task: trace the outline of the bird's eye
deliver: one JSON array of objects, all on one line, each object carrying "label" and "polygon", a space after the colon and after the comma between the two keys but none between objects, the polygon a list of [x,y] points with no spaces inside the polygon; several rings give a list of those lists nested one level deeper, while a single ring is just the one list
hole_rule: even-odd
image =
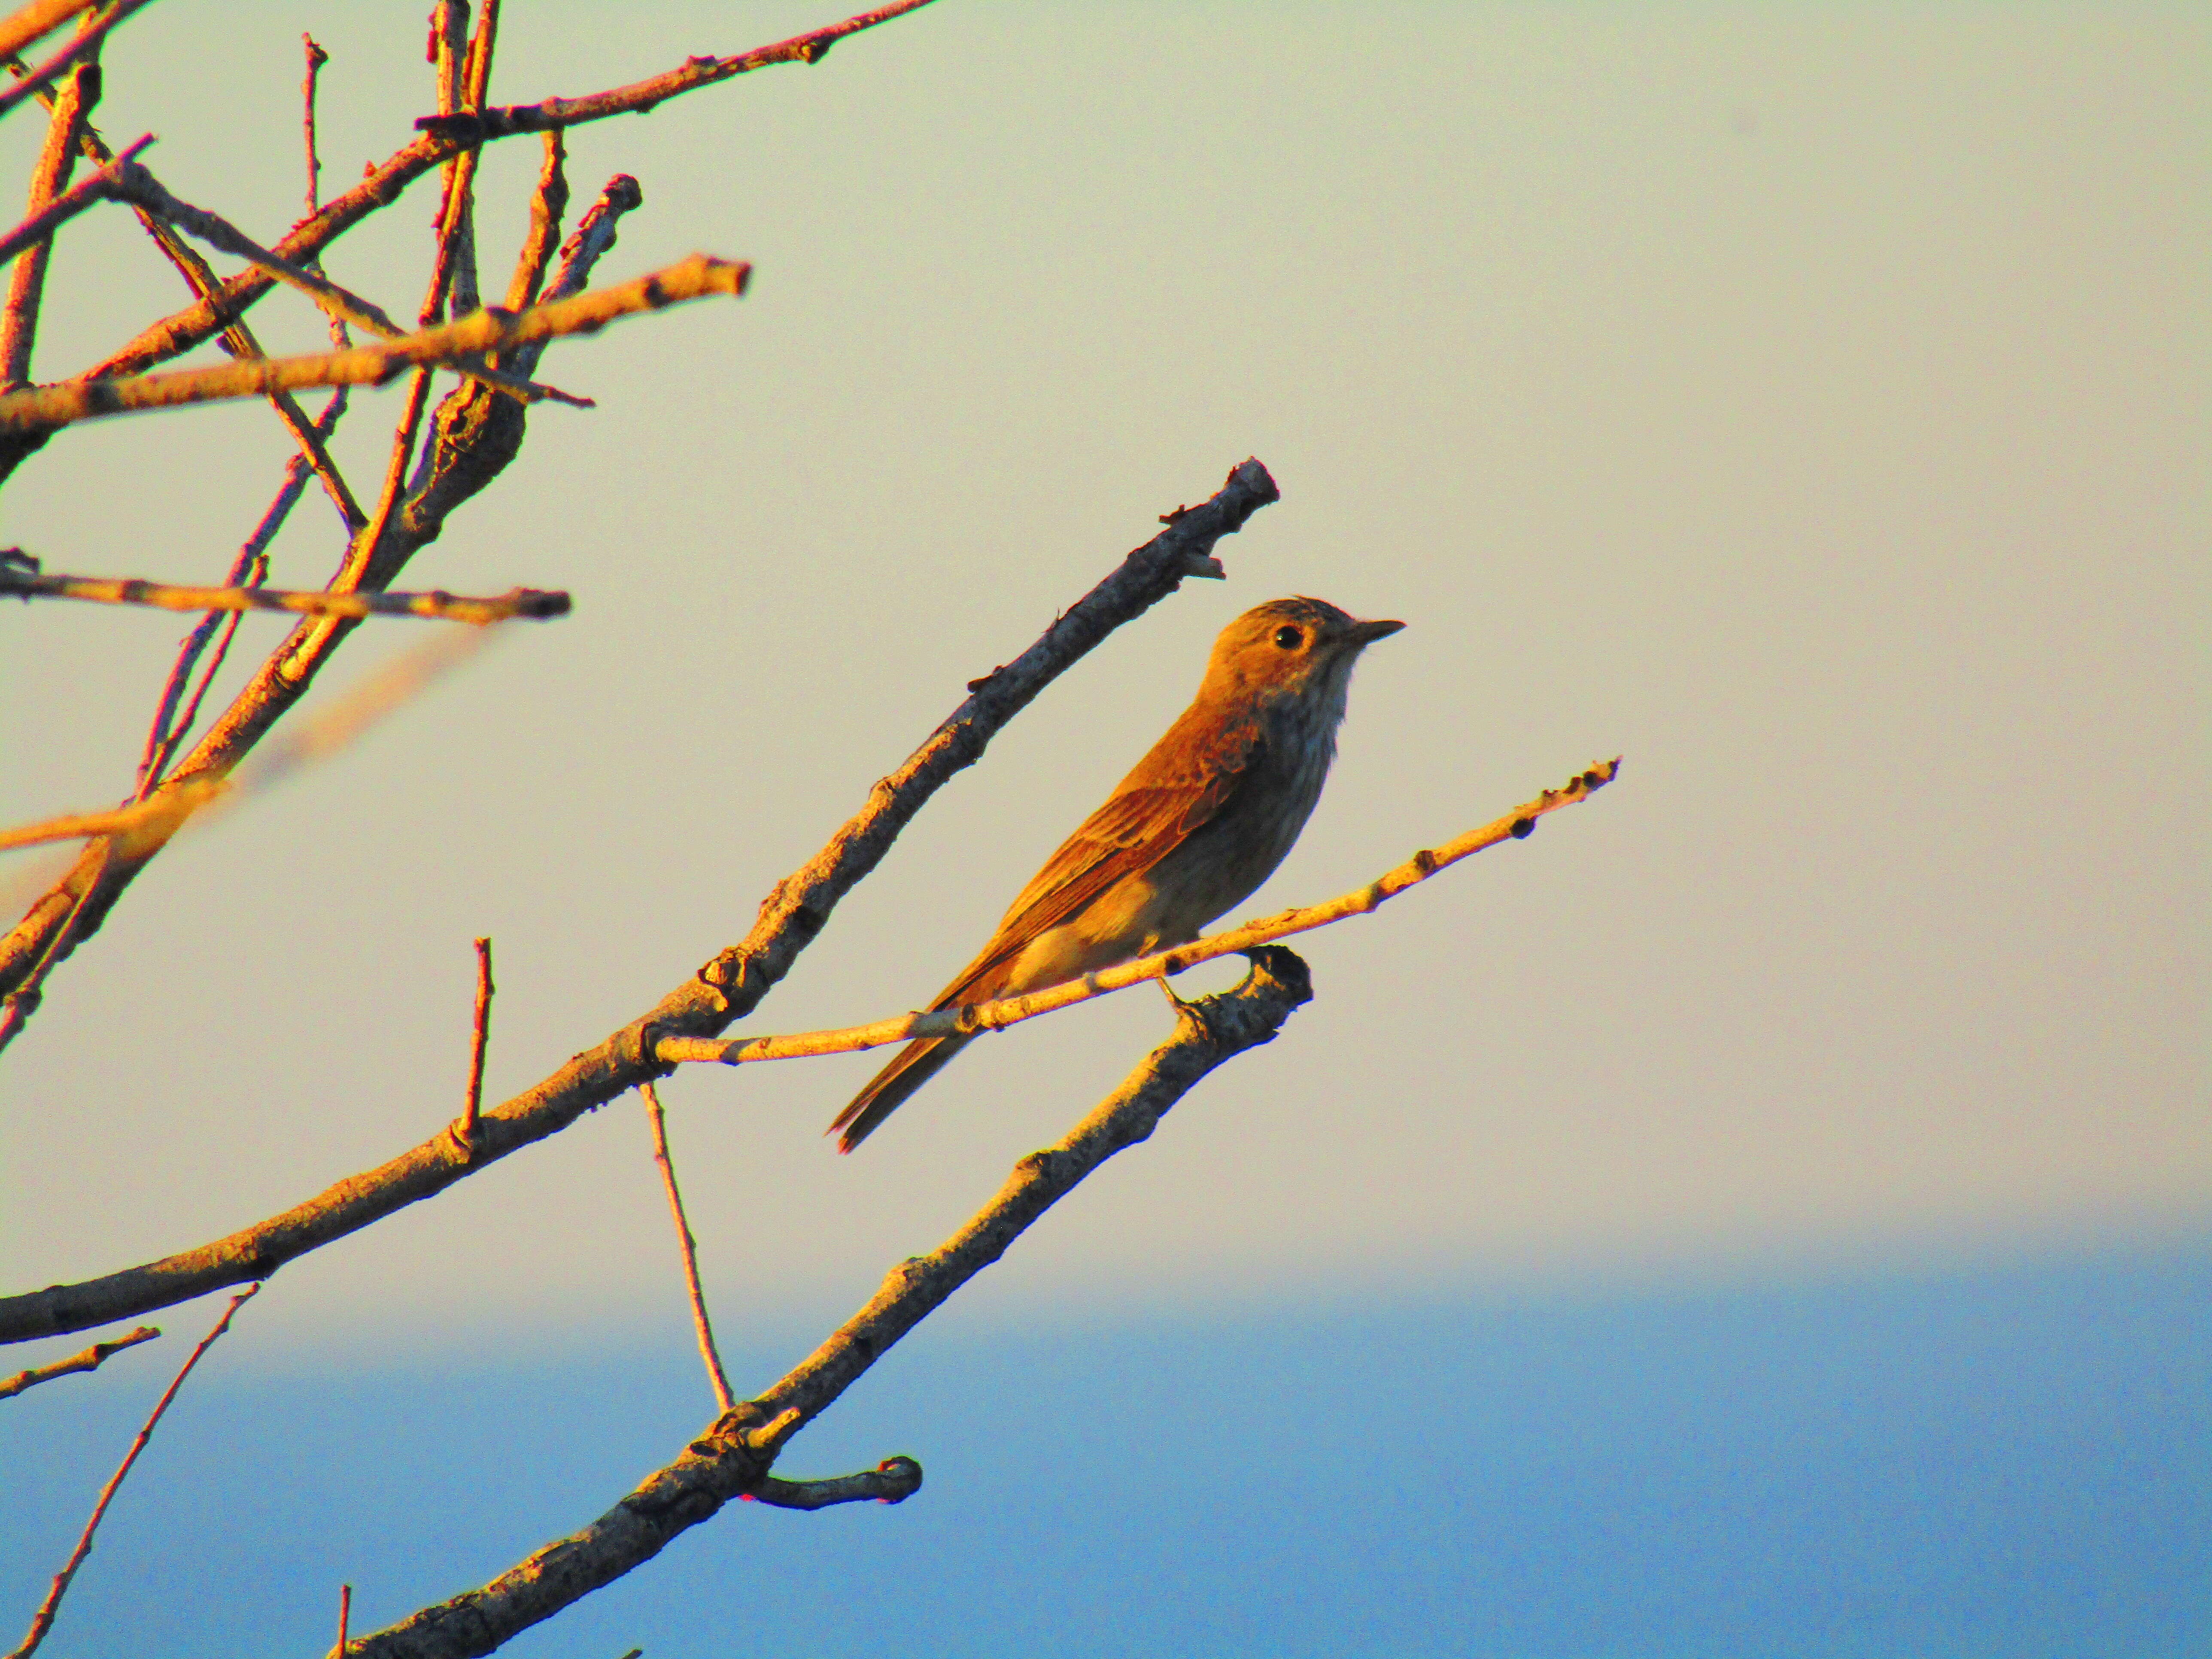
[{"label": "bird's eye", "polygon": [[1274,635],[1274,643],[1279,648],[1287,651],[1296,651],[1304,642],[1304,635],[1298,629],[1286,626],[1279,629]]}]

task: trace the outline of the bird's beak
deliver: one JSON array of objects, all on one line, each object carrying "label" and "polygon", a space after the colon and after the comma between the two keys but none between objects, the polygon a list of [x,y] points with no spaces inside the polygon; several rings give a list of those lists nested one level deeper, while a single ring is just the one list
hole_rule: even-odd
[{"label": "bird's beak", "polygon": [[1361,647],[1401,630],[1406,625],[1402,621],[1378,619],[1355,622],[1348,631],[1349,641]]}]

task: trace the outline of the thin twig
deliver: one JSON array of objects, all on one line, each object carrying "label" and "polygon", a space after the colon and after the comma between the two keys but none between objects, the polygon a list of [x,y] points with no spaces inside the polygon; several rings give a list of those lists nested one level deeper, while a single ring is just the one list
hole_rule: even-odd
[{"label": "thin twig", "polygon": [[[473,222],[467,206],[476,150],[471,147],[449,159],[445,166],[431,281],[417,323],[426,328],[447,318],[447,301],[465,228]],[[437,103],[441,115],[461,112],[466,64],[467,0],[436,0],[431,13],[428,56],[436,69]]]},{"label": "thin twig", "polygon": [[[593,265],[616,244],[621,218],[643,204],[642,189],[633,176],[620,173],[611,179],[560,248],[560,262],[538,303],[552,302],[582,292]],[[498,359],[504,366],[522,375],[533,374],[550,340],[531,343]],[[533,244],[538,234],[534,216],[531,238]],[[560,188],[565,201],[565,180]]]},{"label": "thin twig", "polygon": [[27,70],[20,83],[0,94],[0,117],[3,117],[23,101],[39,93],[60,75],[98,51],[107,33],[152,0],[106,0],[100,10],[82,27],[70,45],[38,66]]},{"label": "thin twig", "polygon": [[[380,307],[308,267],[294,264],[246,236],[222,216],[176,198],[147,168],[121,161],[86,181],[83,190],[135,206],[144,215],[173,224],[205,241],[260,267],[304,294],[336,322],[352,324],[386,341],[402,338],[405,331]],[[458,373],[532,401],[549,398],[578,407],[592,407],[589,399],[477,365],[460,362],[449,365]],[[40,248],[33,246],[16,270],[22,272],[37,260]],[[26,229],[35,228],[47,218],[44,212],[26,222]]]},{"label": "thin twig", "polygon": [[74,1577],[92,1548],[94,1534],[109,1505],[161,1419],[203,1355],[224,1334],[236,1311],[262,1288],[258,1281],[233,1297],[219,1320],[192,1352],[163,1395],[100,1496],[76,1546],[35,1615],[25,1638],[7,1659],[27,1659],[40,1645],[52,1626],[60,1604]]},{"label": "thin twig", "polygon": [[418,592],[333,593],[319,590],[287,590],[241,586],[208,588],[171,586],[141,580],[24,574],[0,565],[0,597],[58,598],[191,611],[273,611],[326,617],[402,617],[462,622],[481,626],[516,619],[543,620],[568,616],[573,605],[567,592],[517,587],[502,595],[481,598],[458,596],[439,590]]},{"label": "thin twig", "polygon": [[478,971],[473,1015],[471,1048],[463,1114],[454,1130],[465,1150],[472,1146],[480,1115],[482,1090],[488,1047],[489,1024],[495,992],[490,937],[479,937],[474,940]]},{"label": "thin twig", "polygon": [[[275,247],[277,254],[304,264],[343,233],[398,199],[409,185],[479,140],[437,138],[425,132],[378,165],[353,189],[325,204],[316,216],[294,228]],[[79,378],[88,381],[133,374],[196,347],[266,296],[276,279],[257,269],[233,276],[215,296],[158,321]],[[731,67],[713,80],[776,63],[817,61],[827,43],[903,15],[926,0],[908,0],[907,3],[867,13],[733,58],[701,60]],[[581,101],[587,112],[532,122],[528,131],[641,112],[706,82],[693,80],[672,88],[665,76]],[[483,119],[501,113],[494,110],[483,118],[456,115],[456,120]],[[672,73],[678,78],[690,75],[690,65]],[[11,464],[0,458],[0,472]]]},{"label": "thin twig", "polygon": [[[441,404],[416,488],[403,495],[404,467],[428,398],[428,372],[418,372],[395,439],[386,495],[376,516],[351,540],[345,559],[329,586],[333,592],[378,591],[389,586],[416,551],[437,538],[457,507],[490,484],[519,451],[526,411],[522,403],[468,382]],[[42,975],[99,927],[138,872],[161,850],[158,836],[136,834],[127,856],[116,856],[112,843],[94,842],[30,905],[17,925],[0,938],[0,996],[14,992],[34,969]],[[261,665],[160,787],[172,790],[198,774],[222,775],[240,764],[308,691],[359,619],[306,618]],[[561,281],[581,288],[589,281],[592,260],[613,242],[613,220],[638,199],[635,180],[617,177],[586,218],[599,227],[564,259]],[[13,465],[8,443],[0,441],[0,477]],[[27,1014],[18,1002],[7,1016],[19,1025]],[[533,363],[540,342],[525,348],[522,356]],[[172,241],[174,233],[153,222]]]},{"label": "thin twig", "polygon": [[43,1366],[29,1369],[0,1381],[0,1399],[10,1398],[34,1386],[68,1375],[94,1370],[117,1352],[161,1336],[160,1328],[143,1325],[120,1337],[98,1342],[74,1355]]},{"label": "thin twig", "polygon": [[664,1112],[654,1083],[648,1080],[640,1085],[651,1132],[653,1152],[675,1224],[696,1340],[720,1411],[726,1413],[737,1404],[715,1343],[696,1266],[695,1237],[690,1231],[666,1140]]},{"label": "thin twig", "polygon": [[[448,198],[441,237],[441,259],[447,245],[451,245],[449,301],[453,315],[465,315],[480,307],[479,278],[473,218],[473,188],[480,150],[472,147],[451,163]],[[483,108],[496,39],[501,0],[483,0],[475,32],[470,39],[459,77],[457,105],[441,105],[441,111],[475,112]]]},{"label": "thin twig", "polygon": [[884,1460],[877,1468],[847,1476],[809,1481],[787,1481],[771,1476],[744,1495],[749,1500],[775,1507],[809,1511],[854,1502],[901,1503],[921,1488],[923,1474],[921,1464],[910,1456],[896,1455]]},{"label": "thin twig", "polygon": [[[311,424],[289,392],[277,392],[270,398],[273,408],[321,482],[350,534],[362,525],[362,514],[323,444],[329,434],[328,424]],[[221,291],[222,285],[208,264],[171,226],[134,203],[133,216],[196,295],[206,301]],[[234,318],[222,332],[222,348],[233,357],[258,357],[264,356],[248,325]],[[90,124],[80,124],[80,153],[106,171],[118,161]],[[334,344],[349,345],[342,322],[332,320]],[[149,135],[119,160],[129,161],[152,140]],[[27,72],[18,58],[10,65],[19,76]],[[0,474],[13,464],[0,456]],[[40,97],[51,107],[54,100],[50,91]],[[120,178],[122,170],[117,167],[112,177]]]},{"label": "thin twig", "polygon": [[[141,763],[135,799],[143,800],[161,783],[173,757],[196,725],[198,708],[222,665],[242,612],[210,613],[187,635],[165,685]],[[226,586],[258,587],[268,570],[268,549],[302,492],[313,466],[304,451],[289,459],[279,492],[234,562]],[[326,440],[343,415],[350,388],[336,388],[313,428],[318,440]],[[219,627],[221,639],[181,717],[172,720],[195,665]]]},{"label": "thin twig", "polygon": [[[374,515],[352,541],[344,561],[329,586],[331,592],[354,592],[362,586],[370,565],[385,545],[403,500],[407,470],[427,406],[433,375],[428,368],[417,370],[411,378],[401,418],[395,425],[386,474]],[[305,655],[295,641],[286,641],[286,655]],[[240,694],[241,702],[256,690],[251,685]]]},{"label": "thin twig", "polygon": [[[168,765],[197,725],[200,708],[224,665],[243,617],[240,611],[210,611],[196,624],[184,641],[149,736],[132,799],[143,802],[165,780]],[[216,646],[179,714],[175,702],[190,680],[190,669],[211,638],[219,634]],[[266,574],[265,552],[247,574],[246,581],[257,582]]]},{"label": "thin twig", "polygon": [[[33,223],[64,194],[77,157],[77,138],[85,120],[100,97],[103,76],[96,61],[78,64],[54,102],[45,143],[33,169],[27,206]],[[52,247],[51,228],[15,258],[3,312],[0,310],[0,387],[10,388],[27,383],[46,275]]]},{"label": "thin twig", "polygon": [[112,844],[102,843],[88,849],[79,865],[89,865],[86,885],[77,892],[29,967],[0,1000],[0,1052],[3,1052],[43,1003],[43,981],[73,943],[100,880],[114,859]]},{"label": "thin twig", "polygon": [[570,195],[564,169],[565,149],[561,131],[556,128],[544,135],[544,159],[532,198],[531,222],[504,301],[509,310],[520,310],[537,301],[546,268],[561,240],[561,224]]},{"label": "thin twig", "polygon": [[741,295],[751,268],[746,264],[697,255],[629,283],[536,306],[519,313],[486,308],[460,320],[374,345],[357,346],[351,350],[287,358],[267,358],[115,380],[47,386],[0,395],[0,432],[51,430],[76,422],[120,413],[320,386],[348,384],[380,385],[413,367],[450,368],[489,351],[509,352],[538,341],[595,331],[618,319],[714,295]]},{"label": "thin twig", "polygon": [[872,1300],[771,1389],[723,1414],[710,1429],[585,1528],[539,1549],[498,1578],[362,1639],[355,1659],[456,1659],[488,1651],[654,1556],[685,1530],[709,1518],[732,1498],[758,1494],[789,1438],[838,1399],[908,1333],[1003,1253],[1048,1210],[1115,1153],[1149,1137],[1165,1114],[1208,1073],[1237,1054],[1272,1041],[1292,1011],[1312,994],[1303,963],[1285,948],[1255,951],[1250,975],[1235,989],[1183,1006],[1175,1032],[1054,1147],[1022,1158],[994,1200],[938,1249],[894,1266]]},{"label": "thin twig", "polygon": [[[185,1252],[94,1279],[0,1298],[0,1343],[63,1334],[127,1319],[257,1276],[437,1193],[522,1147],[549,1137],[666,1069],[650,1051],[658,1036],[714,1036],[755,1009],[823,929],[842,898],[867,875],[939,787],[983,756],[992,738],[1042,691],[1113,632],[1173,593],[1188,577],[1224,574],[1214,548],[1279,495],[1273,479],[1257,459],[1247,459],[1212,499],[1169,515],[1161,533],[1134,550],[1014,659],[973,682],[971,694],[896,770],[876,783],[862,807],[814,856],[772,890],[749,934],[687,976],[653,1007],[484,1115],[472,1153],[465,1158],[446,1129],[373,1170],[349,1177],[286,1212]],[[102,878],[88,857],[41,904],[64,906],[79,876],[94,885]],[[44,911],[35,911],[10,939],[43,939]],[[191,757],[164,789],[181,790],[192,777]],[[215,749],[221,722],[193,753]]]},{"label": "thin twig", "polygon": [[664,1062],[705,1062],[731,1065],[854,1052],[919,1038],[973,1035],[996,1030],[1228,955],[1238,954],[1358,915],[1370,914],[1387,901],[1468,856],[1532,832],[1537,818],[1585,799],[1616,778],[1619,757],[1594,766],[1558,790],[1549,790],[1499,818],[1434,848],[1423,850],[1371,882],[1325,902],[1293,908],[1182,946],[1089,973],[1074,981],[1029,994],[890,1018],[866,1024],[786,1036],[763,1036],[726,1041],[665,1037],[656,1044],[656,1056]]},{"label": "thin twig", "polygon": [[817,64],[840,39],[921,9],[932,0],[896,0],[892,3],[750,52],[726,58],[698,57],[660,76],[580,99],[551,98],[534,105],[489,109],[478,114],[444,114],[418,118],[416,127],[429,134],[457,143],[474,143],[604,118],[617,114],[649,110],[667,99],[758,69],[781,63]]},{"label": "thin twig", "polygon": [[307,185],[305,198],[307,212],[311,218],[319,209],[319,163],[317,147],[317,100],[319,72],[330,59],[329,52],[313,40],[311,33],[303,31],[301,38],[306,66],[303,82],[303,125]]},{"label": "thin twig", "polygon": [[342,1583],[338,1613],[337,1638],[334,1651],[335,1659],[343,1659],[349,1642],[351,1587],[349,1583]]},{"label": "thin twig", "polygon": [[99,170],[83,179],[0,238],[0,264],[14,258],[26,250],[43,244],[59,225],[102,199],[112,199],[113,186],[134,157],[155,141],[154,136],[148,133]]}]

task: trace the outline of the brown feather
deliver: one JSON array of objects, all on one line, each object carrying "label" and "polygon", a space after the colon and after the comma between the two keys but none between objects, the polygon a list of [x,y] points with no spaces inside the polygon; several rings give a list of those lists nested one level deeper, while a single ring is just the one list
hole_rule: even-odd
[{"label": "brown feather", "polygon": [[[983,950],[930,1005],[933,1011],[1028,993],[1152,951],[1180,945],[1255,890],[1290,850],[1318,797],[1330,763],[1352,662],[1367,642],[1397,629],[1396,623],[1361,623],[1322,601],[1296,598],[1262,605],[1234,621],[1218,640],[1196,699],[1109,797],[1054,853],[1017,897]],[[848,1152],[973,1038],[921,1039],[907,1047],[863,1089],[830,1127]]]}]

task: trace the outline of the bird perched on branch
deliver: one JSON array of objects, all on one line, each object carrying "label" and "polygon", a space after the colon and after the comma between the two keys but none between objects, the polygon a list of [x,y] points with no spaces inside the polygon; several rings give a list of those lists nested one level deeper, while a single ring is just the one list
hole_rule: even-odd
[{"label": "bird perched on branch", "polygon": [[[1029,994],[1124,961],[1191,942],[1203,927],[1250,896],[1288,854],[1316,803],[1333,759],[1353,666],[1364,647],[1403,628],[1399,621],[1358,620],[1328,603],[1302,597],[1270,601],[1235,619],[1217,639],[1194,702],[1018,896],[990,942],[932,1005],[933,1011]],[[974,1038],[957,1036],[916,1040],[882,1070],[831,1124],[848,1153]]]}]

